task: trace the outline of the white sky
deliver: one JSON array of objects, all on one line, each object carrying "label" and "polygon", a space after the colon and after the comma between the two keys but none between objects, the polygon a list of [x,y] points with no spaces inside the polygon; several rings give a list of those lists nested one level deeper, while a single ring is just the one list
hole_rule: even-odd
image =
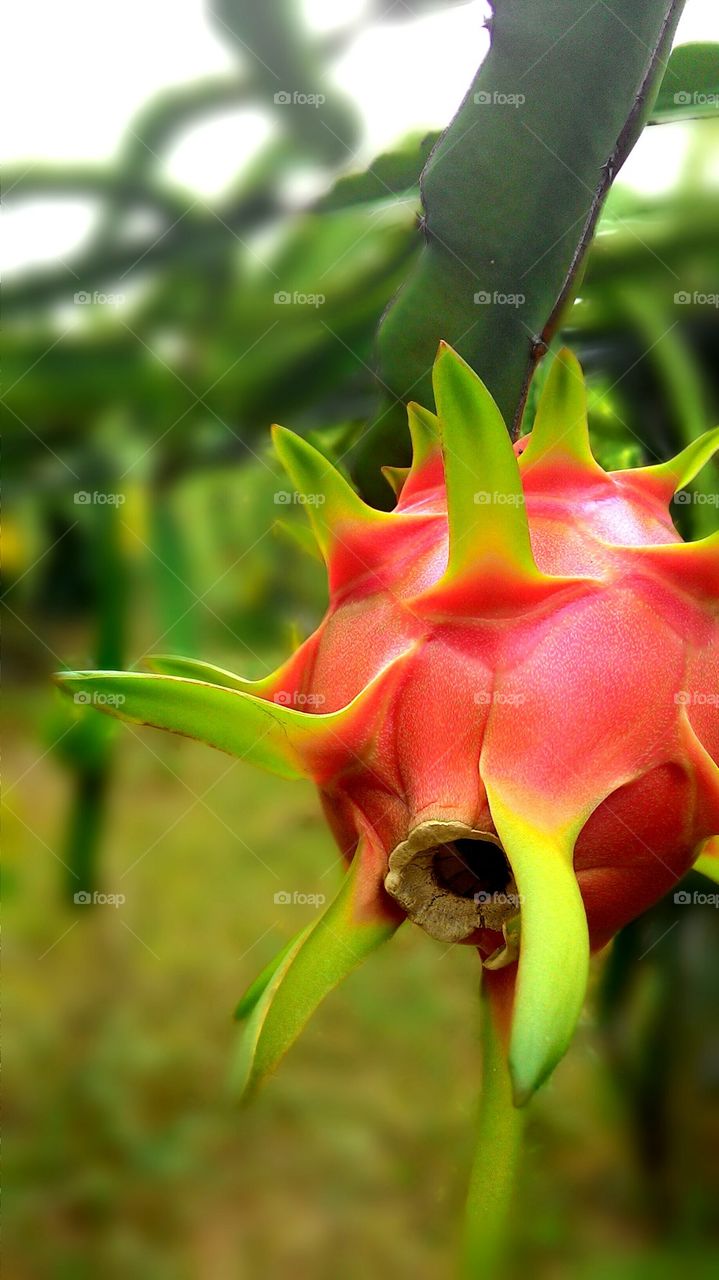
[{"label": "white sky", "polygon": [[[33,161],[100,160],[112,158],[133,115],[160,89],[234,68],[230,52],[208,24],[203,0],[124,0],[121,6],[93,0],[21,0],[6,20],[2,93],[8,127],[0,147],[0,159],[30,166]],[[472,76],[486,37],[480,29],[486,6],[478,0],[424,18],[385,23],[356,37],[335,68],[335,80],[358,103],[367,133],[356,163],[363,164],[410,129],[444,126],[452,116]],[[263,141],[271,127],[261,112],[234,112],[188,132],[168,158],[166,170],[173,179],[210,197],[219,191]],[[5,258],[8,269],[69,254],[90,226],[94,211],[85,201],[62,201],[14,204],[5,215]],[[655,191],[672,184],[681,163],[686,133],[678,126],[645,131],[623,174],[636,185]],[[718,0],[688,0],[677,40],[719,39]],[[364,0],[305,0],[306,14],[317,31],[340,26],[364,9]]]}]

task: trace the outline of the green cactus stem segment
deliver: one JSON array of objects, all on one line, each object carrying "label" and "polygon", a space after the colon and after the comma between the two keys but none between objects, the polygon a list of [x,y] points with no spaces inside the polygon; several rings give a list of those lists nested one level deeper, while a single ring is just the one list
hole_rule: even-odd
[{"label": "green cactus stem segment", "polygon": [[484,975],[481,996],[482,1018],[482,1076],[474,1161],[470,1177],[459,1262],[459,1280],[494,1280],[504,1274],[507,1252],[511,1236],[511,1215],[514,1189],[520,1157],[525,1113],[514,1106],[507,1054],[512,983],[506,974],[495,978]]},{"label": "green cactus stem segment", "polygon": [[414,828],[406,840],[395,848],[389,858],[389,870],[384,882],[386,890],[401,906],[409,918],[437,940],[449,943],[466,941],[480,928],[501,931],[518,915],[518,897],[515,881],[500,842],[494,834],[472,828],[460,822],[427,821]]}]

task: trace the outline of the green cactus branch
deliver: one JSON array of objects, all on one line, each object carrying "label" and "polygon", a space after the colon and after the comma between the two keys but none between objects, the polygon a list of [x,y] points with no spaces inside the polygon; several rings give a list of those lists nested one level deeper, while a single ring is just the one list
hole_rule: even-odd
[{"label": "green cactus branch", "polygon": [[29,168],[24,166],[16,170],[6,168],[4,174],[5,202],[30,199],[87,198],[121,201],[129,207],[146,207],[161,214],[170,221],[186,215],[190,210],[193,201],[181,192],[172,190],[167,184],[154,181],[147,177],[126,172],[104,165],[89,163],[69,165],[36,164]]},{"label": "green cactus branch", "polygon": [[490,49],[452,123],[433,150],[421,177],[424,247],[414,271],[385,317],[379,336],[379,370],[384,396],[377,422],[364,438],[356,471],[364,483],[375,489],[373,456],[385,456],[398,434],[397,403],[411,396],[431,404],[429,372],[440,337],[450,342],[484,378],[508,422],[518,425],[531,372],[559,324],[564,306],[571,298],[607,192],[648,118],[684,0],[615,0],[614,5],[576,4],[575,0],[495,0]]},{"label": "green cactus branch", "polygon": [[513,1105],[511,1080],[506,1062],[506,1048],[493,1015],[492,1004],[486,989],[494,975],[485,975],[481,1003],[482,1069],[480,1102],[475,1141],[475,1152],[470,1178],[460,1256],[459,1280],[495,1280],[503,1271],[510,1239],[510,1218],[526,1114]]}]

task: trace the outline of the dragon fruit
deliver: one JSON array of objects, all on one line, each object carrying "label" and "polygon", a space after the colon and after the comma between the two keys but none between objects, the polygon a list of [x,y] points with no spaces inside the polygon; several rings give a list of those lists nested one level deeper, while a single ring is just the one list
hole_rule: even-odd
[{"label": "dragon fruit", "polygon": [[582,369],[567,350],[556,358],[542,392],[532,432],[514,446],[496,405],[478,376],[443,343],[433,373],[437,415],[410,403],[411,468],[387,470],[398,499],[391,514],[368,507],[335,468],[307,441],[275,427],[275,448],[306,506],[329,576],[330,605],[320,627],[277,672],[255,683],[195,660],[161,657],[150,660],[153,674],[72,672],[61,677],[68,690],[106,694],[101,708],[129,720],[197,737],[285,776],[313,778],[349,871],[338,897],[318,924],[304,931],[258,979],[241,1004],[250,1026],[239,1071],[247,1089],[272,1069],[324,994],[408,917],[442,942],[475,945],[506,1025],[508,1061],[516,1104],[525,1102],[551,1071],[569,1043],[583,1003],[590,952],[669,890],[696,861],[710,875],[719,863],[719,534],[685,544],[671,521],[669,502],[719,447],[719,429],[706,434],[669,463],[606,473],[591,455]]}]

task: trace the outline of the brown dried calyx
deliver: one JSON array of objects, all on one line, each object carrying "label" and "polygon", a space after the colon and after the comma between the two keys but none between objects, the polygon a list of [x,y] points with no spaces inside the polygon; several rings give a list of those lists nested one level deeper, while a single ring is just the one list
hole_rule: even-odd
[{"label": "brown dried calyx", "polygon": [[[431,821],[419,825],[390,855],[385,888],[404,910],[409,918],[436,939],[449,943],[464,941],[479,930],[486,929],[504,933],[506,943],[508,927],[519,917],[519,898],[510,865],[496,836],[458,823]],[[515,947],[500,948],[503,963],[508,963],[516,953]]]}]

